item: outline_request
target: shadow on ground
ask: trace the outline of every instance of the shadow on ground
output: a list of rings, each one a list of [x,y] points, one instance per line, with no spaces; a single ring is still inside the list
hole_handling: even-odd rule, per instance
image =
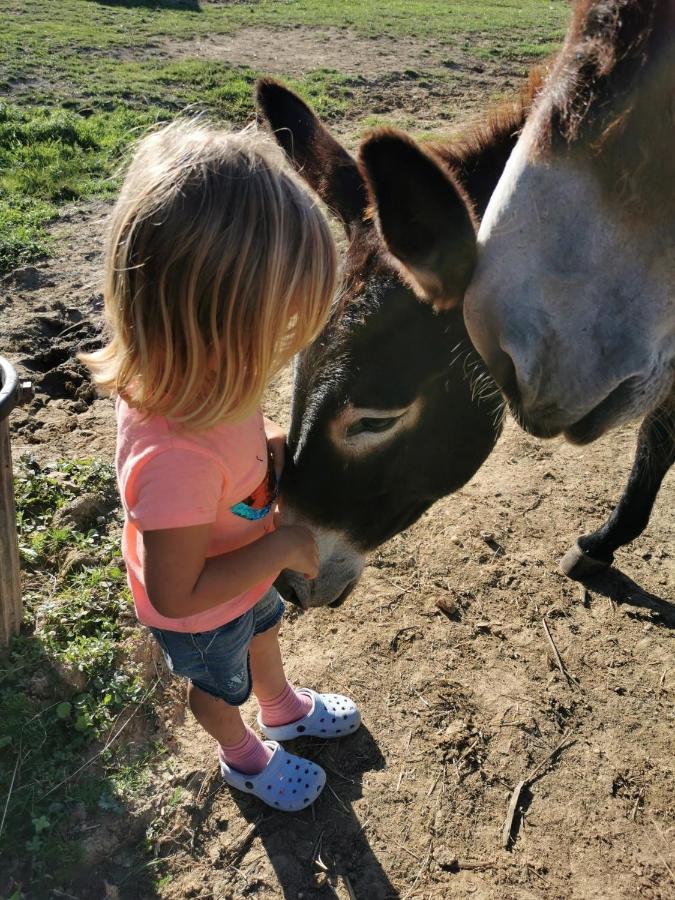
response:
[[[112,6],[112,7],[121,6],[129,8],[147,8],[153,10],[171,9],[201,12],[201,0],[95,0],[99,5]]]
[[[591,591],[606,597],[617,604],[635,607],[653,613],[649,620],[669,628],[675,628],[675,604],[647,591],[617,568],[611,567],[607,572],[584,579],[581,583]]]
[[[363,724],[356,734],[337,742],[322,742],[310,739],[299,740],[290,745],[292,752],[306,756],[324,767],[328,775],[326,788],[313,807],[297,814],[274,813],[250,796],[232,792],[232,797],[246,820],[255,825],[277,877],[281,896],[288,900],[294,900],[298,897],[335,898],[338,885],[351,895],[372,900],[393,900],[400,895],[389,880],[369,843],[367,818],[359,820],[352,806],[363,797],[363,778],[366,773],[383,769],[385,761],[369,730]]]

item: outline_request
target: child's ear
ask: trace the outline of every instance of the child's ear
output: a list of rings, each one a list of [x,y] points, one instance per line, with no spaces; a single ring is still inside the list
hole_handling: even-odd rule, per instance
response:
[[[294,93],[273,79],[262,79],[257,83],[256,98],[259,111],[298,172],[317,193],[335,216],[341,220],[347,231],[362,218],[366,208],[367,197],[364,182],[355,160],[321,123],[308,106]]]

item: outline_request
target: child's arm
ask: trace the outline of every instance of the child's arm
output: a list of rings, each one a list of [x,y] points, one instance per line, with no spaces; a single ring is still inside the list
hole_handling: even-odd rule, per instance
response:
[[[316,577],[319,567],[319,552],[311,532],[302,526],[283,526],[242,548],[214,557],[206,557],[211,525],[199,525],[190,527],[149,531],[143,532],[144,550],[143,568],[146,591],[153,606],[161,615],[171,618],[181,618],[202,612],[238,596],[265,579],[276,575],[286,567],[305,573],[308,578]]]
[[[278,481],[281,477],[285,460],[285,448],[287,436],[283,429],[271,420],[264,416],[264,426],[268,445],[273,454],[275,473]]]

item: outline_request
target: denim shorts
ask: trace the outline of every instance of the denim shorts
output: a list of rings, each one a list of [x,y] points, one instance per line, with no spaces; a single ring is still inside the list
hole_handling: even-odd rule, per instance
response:
[[[244,703],[250,695],[252,686],[249,657],[249,645],[253,637],[274,627],[282,618],[284,611],[284,601],[273,586],[252,608],[239,617],[213,630],[194,634],[149,628],[158,642],[171,672],[184,677],[201,690],[223,700],[229,705],[238,706]]]

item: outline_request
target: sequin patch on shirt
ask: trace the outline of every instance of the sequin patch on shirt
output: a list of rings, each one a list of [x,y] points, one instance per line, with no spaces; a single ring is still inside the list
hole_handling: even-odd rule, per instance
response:
[[[254,521],[262,519],[269,514],[278,496],[278,485],[275,473],[273,458],[270,452],[268,458],[268,467],[266,475],[258,487],[246,498],[230,507],[230,511],[235,515],[245,519]]]

